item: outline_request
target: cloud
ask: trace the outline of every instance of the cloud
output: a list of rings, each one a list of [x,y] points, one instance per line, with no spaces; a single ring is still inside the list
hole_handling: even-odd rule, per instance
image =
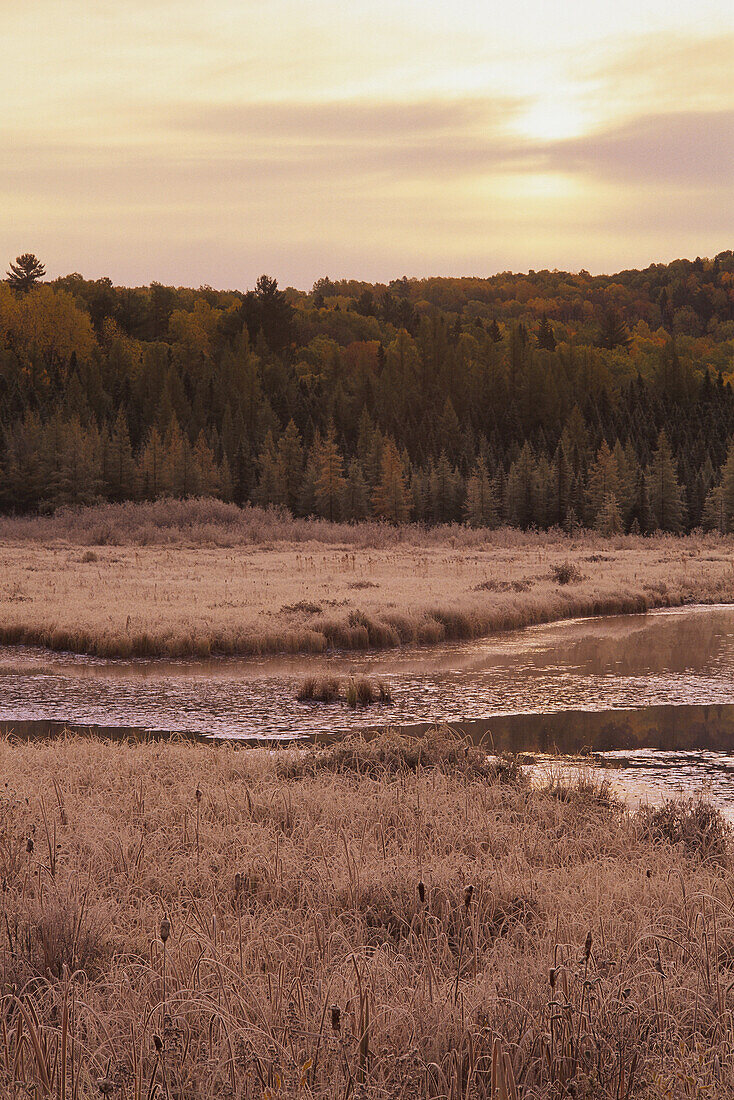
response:
[[[546,145],[540,152],[549,167],[605,180],[702,188],[724,188],[734,192],[734,110],[668,113],[644,116],[602,132]]]

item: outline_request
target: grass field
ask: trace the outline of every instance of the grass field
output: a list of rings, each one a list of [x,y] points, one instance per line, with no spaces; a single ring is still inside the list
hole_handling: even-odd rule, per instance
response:
[[[75,739],[41,743],[0,742],[0,764],[7,781],[0,798],[1,919],[0,1092],[4,1097],[246,1098],[532,1098],[721,1097],[734,1095],[734,919],[729,836],[723,823],[703,805],[630,815],[582,777],[530,790],[510,759],[492,767],[478,751],[438,731],[415,743],[390,733],[371,743],[353,741],[304,755],[171,743],[125,744]]]
[[[715,536],[603,539],[593,534],[527,533],[507,529],[481,532],[457,527],[426,530],[370,524],[352,526],[285,518],[256,509],[240,509],[213,501],[163,501],[150,505],[108,505],[46,518],[0,520],[0,642],[37,644],[106,656],[320,652],[329,646],[361,648],[475,637],[497,631],[571,616],[634,611],[689,602],[727,602],[734,599],[733,541]]]

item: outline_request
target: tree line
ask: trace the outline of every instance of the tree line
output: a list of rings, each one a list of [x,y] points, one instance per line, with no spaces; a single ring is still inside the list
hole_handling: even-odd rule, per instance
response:
[[[319,279],[309,292],[282,289],[266,275],[247,293],[167,287],[127,288],[75,275],[45,283],[43,266],[31,253],[17,258],[0,289],[0,507],[21,512],[108,500],[200,495],[285,507],[295,514],[350,520],[378,517],[391,522],[509,524],[521,527],[591,526],[606,532],[684,531],[701,525],[727,531],[734,525],[734,397],[730,381],[734,352],[734,253],[723,253],[711,260],[682,261],[604,278],[550,271],[481,279],[395,280],[386,286]]]

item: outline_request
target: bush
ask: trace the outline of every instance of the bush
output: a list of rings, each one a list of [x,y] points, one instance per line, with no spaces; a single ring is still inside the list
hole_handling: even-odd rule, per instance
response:
[[[684,800],[668,800],[658,807],[641,807],[636,816],[637,823],[645,837],[657,842],[668,842],[675,845],[681,845],[687,853],[706,861],[721,865],[728,863],[728,851],[732,829],[720,810],[701,798]]]
[[[550,568],[551,579],[560,585],[567,585],[573,583],[580,583],[583,579],[583,575],[576,565],[569,561],[553,564]]]

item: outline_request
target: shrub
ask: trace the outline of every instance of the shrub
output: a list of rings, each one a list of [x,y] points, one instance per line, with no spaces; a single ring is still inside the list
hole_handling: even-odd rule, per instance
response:
[[[580,583],[583,579],[583,575],[577,566],[569,561],[553,564],[550,568],[550,578],[560,585],[567,585],[573,583]]]
[[[703,799],[667,800],[661,805],[656,807],[642,806],[636,814],[636,821],[644,836],[656,842],[668,842],[675,845],[681,845],[687,853],[716,864],[726,864],[728,860],[728,849],[732,830],[730,825],[719,810]]]

